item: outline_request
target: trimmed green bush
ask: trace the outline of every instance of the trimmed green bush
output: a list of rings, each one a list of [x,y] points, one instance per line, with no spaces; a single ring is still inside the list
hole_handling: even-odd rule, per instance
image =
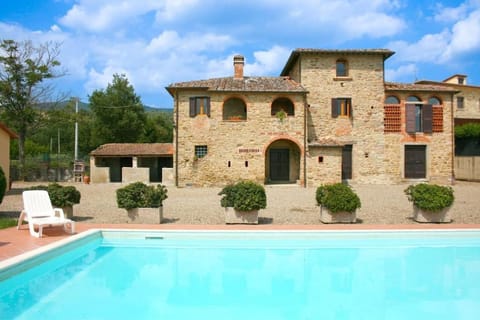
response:
[[[317,204],[326,208],[332,213],[341,212],[353,212],[357,209],[361,207],[361,203],[360,199],[350,186],[340,183],[330,184],[319,186],[316,191],[316,198]]]
[[[81,198],[81,193],[73,186],[63,186],[57,183],[51,183],[47,186],[43,185],[34,186],[28,189],[33,190],[46,190],[48,193],[53,206],[62,208],[65,207],[72,206],[79,203]]]
[[[218,195],[222,195],[220,202],[222,207],[232,207],[236,210],[241,211],[249,211],[258,210],[266,208],[267,203],[265,190],[263,186],[257,183],[250,181],[242,181],[235,184],[231,184],[226,186],[220,191]]]
[[[122,188],[117,189],[116,193],[117,199],[117,204],[119,208],[123,208],[128,210],[136,208],[157,208],[163,206],[163,200],[168,198],[167,191],[168,191],[164,185],[149,186],[141,182],[134,182]]]
[[[418,208],[427,211],[439,211],[452,205],[454,200],[454,196],[453,189],[449,186],[443,186],[432,184],[422,183],[415,185],[411,185],[404,190],[405,193],[410,201]]]
[[[4,172],[1,166],[0,167],[0,204],[2,203],[6,190],[7,184],[6,177]]]

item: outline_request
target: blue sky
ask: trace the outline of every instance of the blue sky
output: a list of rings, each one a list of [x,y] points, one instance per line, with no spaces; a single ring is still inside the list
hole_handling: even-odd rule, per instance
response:
[[[279,74],[292,50],[297,48],[348,49],[386,48],[397,53],[386,61],[386,81],[411,82],[424,79],[441,81],[454,74],[467,74],[468,84],[480,85],[480,0],[390,0],[216,0],[0,0],[0,39],[31,40],[35,43],[53,41],[62,42],[60,61],[69,74],[56,81],[57,89],[86,101],[94,89],[103,89],[111,82],[114,72],[126,75],[145,105],[172,108],[173,101],[164,88],[172,82],[205,79],[214,77],[231,76],[233,72],[232,57],[236,54],[243,54],[246,59],[245,74],[252,76],[275,76]]]

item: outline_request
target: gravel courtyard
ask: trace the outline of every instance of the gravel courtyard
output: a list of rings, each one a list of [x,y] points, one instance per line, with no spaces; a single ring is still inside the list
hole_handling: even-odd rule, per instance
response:
[[[194,224],[207,225],[224,224],[224,212],[220,205],[220,197],[218,193],[222,188],[184,188],[168,187],[168,199],[164,201],[164,223],[175,224]],[[266,186],[267,196],[267,209],[261,210],[259,214],[259,224],[279,224],[283,225],[320,224],[319,217],[319,209],[316,205],[315,198],[315,188],[305,188],[293,185]],[[405,184],[395,185],[367,185],[353,184],[352,186],[361,199],[362,207],[357,213],[358,223],[367,224],[414,224],[411,218],[412,212],[412,206],[403,191],[409,185]],[[117,208],[115,190],[125,184],[96,184],[68,183],[76,186],[82,196],[80,204],[74,206],[74,220],[86,223],[130,223],[126,210]],[[469,224],[480,223],[480,183],[457,181],[453,187],[455,194],[455,201],[451,212],[454,223]],[[21,193],[24,188],[45,183],[30,183],[18,182],[13,184],[12,190],[8,192],[0,205],[0,216],[18,217],[22,204]]]

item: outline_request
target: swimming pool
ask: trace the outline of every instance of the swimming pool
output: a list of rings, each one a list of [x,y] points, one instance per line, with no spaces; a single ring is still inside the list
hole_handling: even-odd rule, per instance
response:
[[[480,315],[480,231],[460,230],[456,231],[345,231],[289,232],[257,231],[253,232],[111,231],[94,231],[78,240],[0,271],[0,319],[7,319],[202,319],[447,319],[478,319]]]

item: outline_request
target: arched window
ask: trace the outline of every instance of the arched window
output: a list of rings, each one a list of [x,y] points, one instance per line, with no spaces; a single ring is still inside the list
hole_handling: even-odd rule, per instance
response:
[[[273,116],[277,114],[278,112],[283,111],[289,116],[293,116],[294,114],[294,106],[290,99],[286,98],[277,98],[277,99],[273,101],[271,108],[271,115]]]
[[[415,96],[410,96],[408,97],[407,97],[406,101],[409,102],[421,102],[421,99]]]
[[[247,110],[245,102],[242,99],[238,98],[230,98],[224,102],[223,111],[223,120],[233,120],[231,121],[238,120],[246,120],[247,116]]]
[[[336,62],[336,76],[339,77],[344,77],[348,76],[348,64],[346,60],[344,59],[338,59]]]
[[[400,100],[395,96],[388,96],[385,100],[385,104],[400,104]]]
[[[429,97],[428,103],[432,105],[441,105],[442,103],[440,99],[436,97],[431,97],[430,99]]]

